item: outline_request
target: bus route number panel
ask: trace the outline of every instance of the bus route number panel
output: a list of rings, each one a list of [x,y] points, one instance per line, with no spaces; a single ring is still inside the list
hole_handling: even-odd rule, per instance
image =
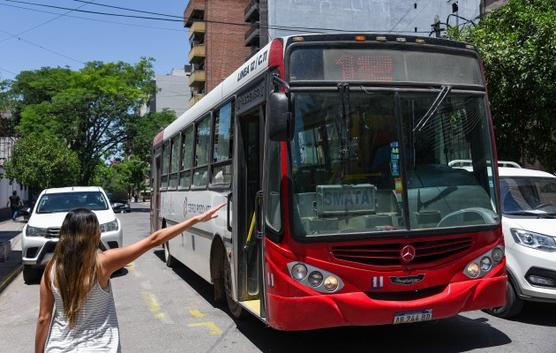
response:
[[[432,320],[432,309],[425,309],[427,310],[408,312],[401,312],[395,314],[393,324],[402,324],[419,322]]]
[[[376,209],[376,195],[377,187],[371,184],[357,184],[355,185],[347,184],[341,185],[317,185],[316,189],[317,193],[316,208],[317,213],[320,217],[364,214],[375,213]]]

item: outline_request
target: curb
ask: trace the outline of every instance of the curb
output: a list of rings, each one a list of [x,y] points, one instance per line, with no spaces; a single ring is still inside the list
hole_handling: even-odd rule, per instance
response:
[[[23,265],[21,264],[1,283],[0,284],[0,293],[2,293],[5,288],[13,281],[22,270],[23,269]]]

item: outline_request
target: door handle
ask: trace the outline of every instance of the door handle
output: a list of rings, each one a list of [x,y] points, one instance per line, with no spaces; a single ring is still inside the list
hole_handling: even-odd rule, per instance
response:
[[[227,227],[227,230],[231,232],[232,231],[232,227],[230,223],[230,205],[232,198],[233,193],[231,192],[226,196],[227,198],[227,219],[226,223]]]

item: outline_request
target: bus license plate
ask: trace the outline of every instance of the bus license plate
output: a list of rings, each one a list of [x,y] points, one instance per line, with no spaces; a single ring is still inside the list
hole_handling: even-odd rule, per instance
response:
[[[432,320],[432,309],[428,309],[423,311],[411,312],[404,312],[395,314],[393,324],[399,324],[419,322]]]

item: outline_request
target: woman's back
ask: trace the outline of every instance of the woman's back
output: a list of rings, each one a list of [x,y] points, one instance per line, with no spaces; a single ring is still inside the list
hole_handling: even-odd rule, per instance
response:
[[[85,352],[120,352],[120,342],[118,322],[110,281],[105,289],[96,281],[89,291],[82,307],[79,312],[75,325],[71,328],[64,312],[64,306],[60,292],[54,282],[54,270],[50,274],[50,285],[55,302],[55,308],[48,339],[45,348],[45,352],[72,352],[76,351]]]

